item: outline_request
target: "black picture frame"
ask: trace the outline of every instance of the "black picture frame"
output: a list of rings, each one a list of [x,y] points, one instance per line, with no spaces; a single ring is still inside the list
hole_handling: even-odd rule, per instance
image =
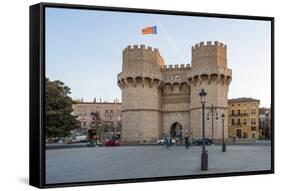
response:
[[[95,185],[106,184],[113,184],[139,182],[159,181],[185,179],[203,178],[218,177],[269,174],[274,173],[274,107],[275,109],[274,100],[274,17],[251,16],[247,15],[239,15],[225,14],[190,12],[164,10],[142,9],[119,7],[110,7],[86,5],[60,4],[56,3],[41,3],[30,6],[30,83],[30,132],[29,147],[30,151],[29,158],[29,175],[30,185],[40,188],[47,188],[73,186]],[[45,135],[44,124],[45,116],[44,105],[45,86],[44,82],[45,78],[45,9],[49,7],[58,8],[89,10],[96,10],[120,12],[145,13],[152,13],[170,15],[194,16],[220,18],[228,18],[254,20],[269,21],[271,22],[271,120],[271,125],[272,129],[271,134],[272,139],[271,144],[271,169],[269,170],[244,172],[235,172],[215,174],[207,174],[193,175],[152,178],[124,179],[120,180],[80,182],[50,184],[46,184],[45,177]]]

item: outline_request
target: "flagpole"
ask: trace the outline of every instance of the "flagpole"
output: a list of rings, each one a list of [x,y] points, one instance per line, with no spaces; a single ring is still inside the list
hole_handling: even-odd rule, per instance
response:
[[[142,27],[142,29],[141,34],[145,36],[142,39],[142,43],[147,46],[151,46],[152,39],[152,35],[157,34],[157,30],[154,29],[156,28],[152,28],[157,26],[155,26],[151,27]],[[154,36],[153,38],[155,38]]]
[[[185,63],[185,60],[182,54],[181,54],[179,50],[169,35],[165,28],[161,23],[159,19],[158,19],[156,15],[153,15],[153,17],[154,17],[156,21],[163,30],[166,36],[166,37],[172,46],[174,47],[175,51],[180,58],[181,58],[183,63]]]

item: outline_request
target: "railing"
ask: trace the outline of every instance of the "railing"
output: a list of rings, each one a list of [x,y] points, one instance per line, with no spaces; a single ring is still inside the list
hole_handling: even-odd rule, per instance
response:
[[[241,113],[237,114],[239,113],[233,114],[232,113],[228,115],[231,117],[239,117],[248,116],[248,113]]]
[[[234,123],[233,125],[233,123],[230,125],[235,126],[242,126],[244,124],[242,123]]]

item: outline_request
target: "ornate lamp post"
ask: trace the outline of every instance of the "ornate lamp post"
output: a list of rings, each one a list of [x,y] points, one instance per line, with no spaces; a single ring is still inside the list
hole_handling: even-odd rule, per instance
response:
[[[201,100],[202,108],[202,146],[201,163],[201,170],[203,171],[207,171],[208,169],[208,156],[207,152],[205,148],[205,125],[204,121],[205,117],[205,101],[206,103],[205,99],[207,94],[204,89],[201,89],[200,93],[199,94]]]
[[[224,116],[225,118],[224,112],[221,116],[222,120],[222,152],[226,152],[226,146],[224,138]]]
[[[214,144],[214,112],[216,116],[216,120],[218,120],[218,113],[216,109],[213,105],[212,103],[210,110],[211,114],[211,123],[212,127],[211,125],[212,129],[212,144]],[[209,111],[207,114],[207,120],[209,120]]]

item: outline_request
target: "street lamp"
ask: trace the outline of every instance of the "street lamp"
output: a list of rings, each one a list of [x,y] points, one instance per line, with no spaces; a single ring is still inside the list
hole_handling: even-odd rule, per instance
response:
[[[202,108],[202,146],[201,163],[201,170],[203,171],[207,171],[208,169],[208,156],[207,152],[205,148],[205,125],[204,121],[205,117],[205,101],[206,103],[205,99],[207,94],[204,89],[201,89],[200,93],[199,94],[201,100]]]
[[[216,109],[213,105],[212,103],[210,110],[211,114],[211,118],[212,132],[212,144],[214,144],[214,121],[213,116],[214,118],[214,112],[216,115],[216,120],[218,120],[218,113]],[[209,120],[209,111],[207,114],[207,120]]]
[[[224,138],[224,116],[225,118],[224,112],[221,116],[222,120],[222,152],[226,152],[226,146]]]

